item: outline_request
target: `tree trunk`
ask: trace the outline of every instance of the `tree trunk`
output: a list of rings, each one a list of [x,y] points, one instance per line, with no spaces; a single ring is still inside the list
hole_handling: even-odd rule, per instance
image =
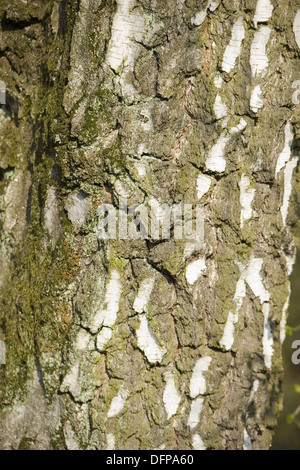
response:
[[[292,227],[296,225],[297,194],[296,171],[300,138],[299,92],[300,2],[283,0],[91,0],[1,0],[0,79],[6,84],[6,102],[0,109],[1,294],[0,325],[0,449],[268,449],[281,407],[282,349],[290,290],[288,278],[296,255]],[[110,203],[120,215],[122,197],[131,205],[138,204],[159,208],[163,204],[204,205],[204,243],[175,239],[100,239],[99,234],[99,207]]]

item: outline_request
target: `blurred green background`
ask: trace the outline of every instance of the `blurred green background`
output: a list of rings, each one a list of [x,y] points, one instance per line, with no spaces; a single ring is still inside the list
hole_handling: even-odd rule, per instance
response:
[[[300,450],[300,428],[294,423],[288,423],[290,417],[300,405],[300,391],[298,387],[298,394],[296,388],[296,384],[300,385],[300,365],[293,365],[291,358],[293,353],[292,344],[295,340],[300,340],[300,331],[294,331],[292,335],[287,337],[284,346],[283,355],[284,353],[284,367],[285,371],[283,384],[284,388],[284,408],[281,414],[273,442],[272,450]],[[291,279],[292,285],[292,291],[288,322],[288,327],[297,327],[300,323],[300,253],[298,252],[297,262]],[[297,420],[300,424],[300,413]]]

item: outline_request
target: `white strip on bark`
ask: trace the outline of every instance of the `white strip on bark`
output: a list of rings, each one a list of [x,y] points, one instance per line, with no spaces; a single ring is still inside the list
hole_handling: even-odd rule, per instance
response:
[[[243,18],[242,16],[234,23],[231,40],[225,51],[222,66],[222,70],[229,73],[235,66],[237,58],[238,58],[241,52],[242,43],[245,37],[245,31],[243,23]]]
[[[129,391],[122,388],[121,388],[117,395],[113,398],[107,416],[107,418],[111,418],[116,416],[120,414],[123,410],[127,399],[129,395]]]
[[[299,9],[296,15],[293,26],[293,30],[295,35],[295,39],[299,48],[300,48],[300,9]]]
[[[268,57],[266,53],[266,47],[270,38],[271,30],[268,26],[263,26],[255,33],[251,48],[250,59],[250,63],[252,72],[252,76],[255,77],[261,75],[265,72],[269,65],[269,61]]]
[[[258,0],[256,10],[254,17],[254,22],[256,29],[258,24],[258,23],[262,23],[266,22],[271,18],[273,11],[274,7],[271,2],[270,0]]]
[[[287,216],[288,216],[289,204],[290,199],[292,192],[292,180],[294,171],[297,166],[299,158],[300,157],[294,156],[286,165],[284,173],[284,190],[283,203],[281,208],[281,212],[284,226],[286,226]]]
[[[285,127],[285,141],[284,148],[277,161],[275,176],[277,177],[281,169],[285,167],[286,163],[290,160],[292,153],[292,146],[294,138],[290,121],[288,121]]]
[[[189,284],[192,285],[205,273],[206,269],[205,257],[200,259],[195,261],[189,264],[186,271],[186,278]]]
[[[265,362],[266,367],[271,370],[272,362],[272,358],[274,350],[273,349],[273,345],[274,341],[269,320],[270,305],[267,303],[263,303],[264,325],[263,346],[263,351]]]
[[[167,416],[168,421],[172,416],[176,414],[179,405],[181,400],[180,396],[177,391],[175,384],[175,378],[173,373],[168,371],[165,375],[166,385],[163,396],[163,401],[167,415]]]
[[[251,110],[255,113],[257,113],[259,109],[262,109],[264,104],[262,96],[262,91],[260,85],[257,85],[253,90],[251,94],[250,106]]]
[[[250,188],[250,179],[246,174],[242,174],[241,180],[239,184],[240,190],[241,216],[241,228],[243,228],[244,222],[250,220],[253,212],[252,207],[252,203],[254,199],[255,195],[255,190],[254,188]]]
[[[199,202],[203,196],[209,191],[211,184],[211,179],[208,177],[204,175],[200,174],[197,179],[197,195]]]
[[[195,398],[200,395],[204,395],[206,392],[206,379],[204,375],[208,370],[211,363],[212,359],[211,357],[201,357],[196,363],[192,375],[190,383],[190,394],[191,398]]]
[[[200,417],[203,405],[204,399],[203,397],[199,397],[192,402],[189,416],[188,421],[188,426],[192,429],[194,429],[198,425],[200,421]]]
[[[158,341],[147,319],[146,315],[140,315],[139,317],[140,321],[140,325],[136,332],[138,340],[138,346],[143,352],[147,358],[150,363],[161,363],[163,356],[167,353],[166,349],[160,346]]]
[[[117,0],[118,8],[113,20],[111,40],[108,47],[108,51],[106,59],[111,68],[116,72],[120,72],[121,66],[132,68],[139,53],[140,47],[134,40],[141,40],[145,31],[145,24],[144,19],[136,9],[132,10],[136,0]]]
[[[206,450],[206,448],[201,438],[198,434],[194,434],[192,438],[192,443],[194,451],[195,450],[202,450],[202,451]]]
[[[287,318],[288,310],[290,301],[291,289],[289,285],[289,294],[283,309],[281,322],[280,323],[280,340],[281,344],[283,344],[285,340],[286,336],[286,332]]]
[[[142,281],[140,286],[139,289],[138,294],[134,302],[133,309],[138,313],[144,313],[142,312],[148,313],[148,306],[150,299],[151,294],[154,287],[155,278],[147,278]]]
[[[119,304],[122,292],[122,285],[120,279],[120,275],[116,269],[111,272],[110,278],[106,290],[105,298],[103,303],[100,309],[96,314],[93,319],[90,326],[90,330],[94,333],[98,332],[101,326],[112,327],[115,323],[117,318],[117,314],[119,309]]]

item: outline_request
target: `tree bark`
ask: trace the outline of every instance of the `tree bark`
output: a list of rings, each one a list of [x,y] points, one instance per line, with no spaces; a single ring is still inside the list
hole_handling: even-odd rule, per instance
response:
[[[293,228],[297,222],[298,189],[297,170],[300,130],[299,82],[300,2],[283,0],[213,0],[71,0],[53,1],[1,0],[0,79],[6,84],[6,104],[0,108],[0,204],[1,235],[0,384],[0,449],[269,449],[282,400],[282,349],[290,290],[288,278],[295,258]],[[204,243],[200,245],[183,240],[100,240],[97,231],[99,206],[110,203],[118,210],[120,197],[126,197],[130,204],[204,204]]]

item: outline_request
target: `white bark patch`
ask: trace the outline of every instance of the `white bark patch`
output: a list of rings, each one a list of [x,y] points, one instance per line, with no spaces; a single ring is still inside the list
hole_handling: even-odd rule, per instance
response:
[[[194,26],[199,26],[203,24],[206,18],[207,14],[207,10],[203,10],[199,12],[191,19],[191,24]]]
[[[249,402],[247,403],[251,404],[254,398],[256,393],[257,393],[259,386],[260,383],[258,379],[256,379],[253,384],[249,399]]]
[[[160,204],[160,202],[155,198],[150,196],[149,205],[151,209],[151,218],[153,214],[153,217],[157,224],[161,224],[163,230],[163,224],[165,223],[166,217],[169,213],[164,204]],[[156,236],[159,237],[159,231]]]
[[[230,350],[234,342],[235,325],[238,321],[239,315],[246,293],[245,281],[248,284],[255,296],[259,298],[262,305],[263,305],[264,321],[264,329],[263,344],[266,367],[270,362],[270,355],[272,358],[272,353],[271,348],[273,344],[273,338],[270,326],[266,318],[266,314],[269,315],[269,308],[270,294],[263,284],[261,273],[263,263],[263,259],[255,258],[252,256],[247,266],[240,266],[241,275],[239,281],[238,279],[234,300],[236,307],[235,313],[230,312],[226,323],[223,336],[219,344],[226,350]]]
[[[241,277],[237,283],[236,290],[234,298],[234,302],[235,302],[237,307],[237,311],[239,311],[242,307],[243,301],[245,297],[246,293],[246,289],[245,284],[243,277]]]
[[[122,292],[122,285],[120,279],[120,275],[117,270],[113,270],[111,273],[110,279],[107,285],[104,301],[100,309],[96,314],[91,323],[90,328],[93,333],[96,333],[102,326],[111,327],[115,324],[117,318],[117,314],[119,309],[119,304]]]
[[[194,434],[192,438],[192,445],[194,450],[202,450],[202,451],[206,450],[206,448],[201,438],[198,434]]]
[[[219,120],[227,116],[228,112],[228,109],[226,105],[222,102],[222,97],[221,99],[220,95],[217,95],[214,105],[214,112],[216,116],[217,119]]]
[[[244,439],[243,450],[247,451],[251,451],[253,450],[252,443],[251,439],[246,429],[244,429]]]
[[[0,340],[0,364],[2,365],[6,364],[6,347],[4,341]]]
[[[208,9],[212,12],[216,10],[218,7],[220,3],[219,0],[211,0],[206,8],[206,9],[199,11],[191,20],[191,24],[198,27],[202,25],[204,22],[207,16],[207,11]]]
[[[276,179],[280,171],[284,168],[284,189],[283,202],[281,208],[281,212],[284,226],[286,226],[286,222],[288,214],[289,207],[289,203],[292,192],[292,180],[294,171],[297,166],[299,158],[298,156],[292,157],[292,146],[294,137],[290,121],[288,121],[285,128],[285,142],[283,150],[279,156],[276,167],[275,173]]]
[[[104,351],[105,347],[112,337],[112,329],[107,327],[103,327],[100,332],[97,336],[96,342],[96,346],[99,351]]]
[[[65,208],[68,214],[69,219],[76,229],[80,228],[85,222],[88,214],[90,210],[90,203],[89,198],[85,197],[82,193],[77,193],[69,196],[66,201]]]
[[[150,363],[160,363],[163,357],[167,352],[165,348],[161,347],[147,319],[146,315],[142,315],[139,317],[140,321],[140,327],[136,330],[138,341],[138,347],[143,351],[147,358]]]
[[[135,164],[134,164],[137,171],[139,177],[143,177],[146,176],[146,167],[144,163],[140,162],[135,162]]]
[[[285,141],[284,148],[279,157],[277,162],[275,174],[275,175],[277,179],[278,174],[282,168],[284,168],[286,164],[290,159],[292,154],[292,146],[294,138],[290,121],[288,121],[285,127]]]
[[[153,290],[154,286],[155,279],[153,278],[147,278],[142,281],[136,298],[133,306],[134,310],[138,313],[148,312],[148,306],[150,299],[151,294]]]
[[[222,70],[228,73],[235,67],[235,63],[241,52],[242,43],[245,37],[245,31],[243,23],[243,17],[239,17],[239,19],[234,23],[232,32],[232,36],[230,42],[225,51],[222,66]]]
[[[163,401],[167,415],[167,419],[169,420],[172,416],[176,414],[178,407],[180,403],[181,399],[177,391],[175,384],[175,378],[173,373],[168,371],[165,375],[166,385],[163,396]]]
[[[129,395],[129,391],[122,388],[119,392],[113,399],[107,415],[107,418],[111,418],[116,416],[120,414],[123,410],[127,399]]]
[[[270,0],[258,0],[256,10],[254,17],[254,24],[256,29],[258,24],[258,23],[262,23],[266,22],[271,18],[273,11],[274,7],[271,2]]]
[[[270,301],[270,294],[265,287],[260,273],[262,268],[263,263],[263,259],[257,258],[252,257],[247,268],[246,275],[245,279],[256,297],[259,297],[261,303],[268,302]]]
[[[286,334],[287,316],[289,307],[291,291],[290,286],[289,287],[289,294],[285,304],[283,308],[282,316],[280,324],[280,340],[281,344],[283,344],[286,338]]]
[[[264,331],[262,343],[263,343],[263,351],[265,363],[266,367],[270,369],[272,365],[273,347],[273,336],[269,322],[269,315],[270,307],[269,303],[270,299],[270,294],[265,287],[263,283],[262,278],[260,274],[264,260],[252,257],[250,261],[246,274],[246,281],[256,297],[259,297],[262,307],[264,318]]]
[[[243,131],[247,126],[247,121],[245,121],[242,117],[238,125],[232,128],[231,129],[229,132],[231,136]]]
[[[215,77],[214,80],[215,87],[218,89],[221,89],[223,84],[223,80],[221,76],[219,75]]]
[[[296,262],[296,251],[295,254],[291,255],[286,255],[284,252],[284,256],[285,258],[287,271],[289,277],[292,274],[293,268]]]
[[[269,318],[269,314],[270,306],[268,303],[264,303],[263,307],[264,319],[264,326],[263,347],[263,351],[265,362],[266,367],[270,369],[272,365],[273,347],[273,336],[270,325],[268,320]]]
[[[203,397],[200,397],[192,401],[191,408],[188,420],[188,426],[192,429],[193,429],[198,425],[200,421],[200,417],[203,405],[204,399]]]
[[[258,109],[262,109],[264,104],[262,97],[262,91],[260,85],[257,85],[253,90],[251,95],[250,106],[251,110],[255,113],[256,113],[260,110]]]
[[[121,66],[133,69],[135,61],[139,54],[140,48],[140,45],[134,41],[141,41],[145,30],[145,22],[143,17],[137,10],[133,8],[135,5],[135,0],[117,0],[118,8],[113,20],[111,37],[108,49],[106,60],[109,65],[116,73],[120,72]]]
[[[300,48],[300,9],[299,9],[296,15],[293,26],[293,29],[295,36],[296,41],[299,48]]]
[[[255,194],[255,190],[254,188],[250,188],[250,179],[246,174],[242,174],[241,180],[239,184],[240,190],[241,217],[241,227],[242,229],[245,222],[245,221],[250,220],[252,216],[253,211],[252,208],[252,203],[254,199]]]
[[[230,312],[226,323],[223,336],[220,342],[220,344],[225,350],[229,351],[233,345],[234,341],[235,325],[237,324],[239,317],[239,313],[243,303],[243,301],[246,295],[246,287],[244,279],[245,273],[243,272],[240,278],[237,283],[235,295],[234,300],[236,307],[235,313]]]
[[[299,98],[300,92],[300,80],[295,80],[292,84],[292,89],[295,89],[295,91],[292,96],[292,100],[293,104],[298,105],[300,102],[300,96]]]
[[[269,60],[266,51],[266,47],[270,38],[271,30],[268,26],[263,26],[255,33],[251,48],[250,59],[250,63],[252,72],[252,76],[255,77],[263,74],[263,72],[267,69],[269,64]]]
[[[237,126],[233,127],[229,132],[224,132],[219,138],[217,142],[212,148],[209,153],[208,157],[206,161],[206,167],[207,169],[215,172],[220,173],[224,172],[226,168],[226,164],[225,153],[226,146],[230,140],[231,136],[232,136],[244,130],[247,126],[247,122],[242,118]]]
[[[231,137],[223,133],[219,138],[217,142],[212,148],[209,153],[209,155],[206,161],[206,165],[207,169],[216,172],[220,173],[225,171],[226,167],[226,160],[224,156],[226,147]]]
[[[213,12],[218,8],[220,4],[220,0],[210,0],[208,7],[209,10]]]
[[[190,394],[191,398],[195,398],[200,395],[204,395],[206,392],[206,379],[204,374],[207,372],[211,363],[212,359],[211,357],[201,357],[196,363],[192,375],[190,383]]]
[[[211,179],[208,177],[204,175],[200,174],[197,179],[197,195],[199,202],[203,196],[209,191],[211,184]]]
[[[107,450],[115,450],[115,436],[111,433],[110,432],[107,436]]]
[[[204,274],[206,270],[206,265],[205,260],[206,259],[202,258],[189,264],[186,270],[186,278],[189,284],[192,285]]]
[[[78,334],[76,340],[76,349],[78,352],[82,352],[86,351],[90,338],[91,338],[89,333],[86,330],[82,329],[81,329]]]
[[[225,326],[223,336],[220,342],[220,344],[226,351],[230,350],[234,342],[235,325],[238,321],[238,315],[231,312],[229,312],[228,318]]]
[[[293,157],[293,159],[287,163],[284,173],[284,192],[283,203],[281,208],[281,212],[284,225],[285,227],[288,214],[289,204],[290,199],[292,192],[292,180],[294,171],[297,166],[299,158],[300,157]]]

